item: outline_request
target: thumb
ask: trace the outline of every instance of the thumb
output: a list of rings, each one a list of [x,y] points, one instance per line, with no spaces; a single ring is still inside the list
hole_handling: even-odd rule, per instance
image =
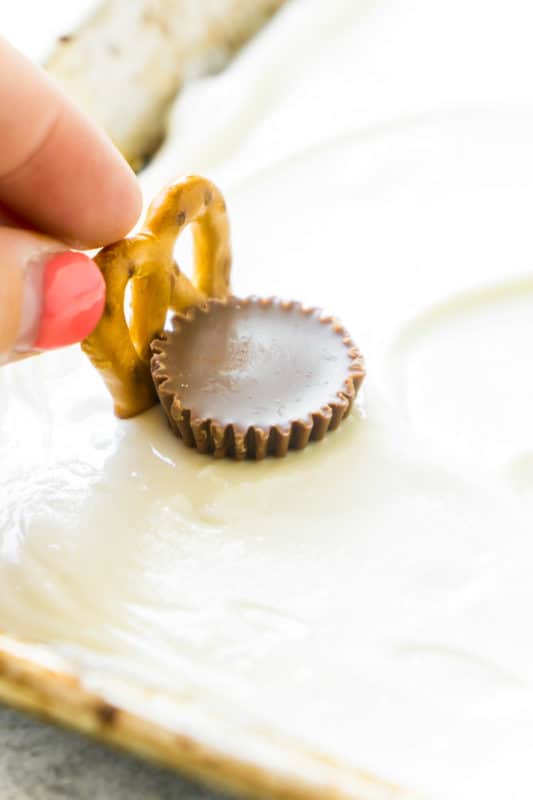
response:
[[[105,302],[105,282],[96,264],[85,254],[68,250],[63,243],[30,231],[0,226],[0,364],[15,360],[28,353],[58,348],[80,341],[90,334],[102,315]]]

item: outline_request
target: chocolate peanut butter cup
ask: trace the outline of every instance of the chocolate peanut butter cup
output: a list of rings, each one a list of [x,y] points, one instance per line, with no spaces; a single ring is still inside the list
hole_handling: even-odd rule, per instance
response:
[[[173,431],[189,446],[218,457],[263,459],[266,455],[285,456],[289,448],[302,449],[312,440],[321,440],[328,430],[334,430],[349,412],[364,375],[363,359],[346,330],[334,318],[322,316],[318,309],[302,307],[299,303],[253,298],[212,301],[173,317],[170,329],[152,343],[151,370],[156,389]]]

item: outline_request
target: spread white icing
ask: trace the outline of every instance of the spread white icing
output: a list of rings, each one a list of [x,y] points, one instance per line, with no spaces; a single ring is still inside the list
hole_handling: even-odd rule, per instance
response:
[[[301,157],[227,192],[235,249],[234,288],[239,293],[277,294],[324,306],[342,319],[366,355],[368,374],[358,408],[335,434],[282,462],[218,463],[188,450],[168,432],[160,408],[128,422],[116,420],[99,377],[76,348],[1,370],[0,609],[1,626],[22,639],[48,644],[106,696],[133,704],[126,685],[154,691],[135,700],[143,713],[170,726],[191,730],[225,750],[265,764],[273,741],[294,755],[283,768],[297,767],[295,752],[326,754],[437,798],[525,796],[532,787],[529,767],[533,727],[532,543],[533,479],[532,377],[533,303],[531,212],[533,205],[532,126],[504,120],[451,119],[344,141]]]

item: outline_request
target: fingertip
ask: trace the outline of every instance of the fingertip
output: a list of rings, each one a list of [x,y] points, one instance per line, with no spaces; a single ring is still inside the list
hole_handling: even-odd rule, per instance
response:
[[[46,184],[48,199],[53,201],[46,208],[40,207],[37,212],[46,214],[46,219],[42,217],[42,229],[79,250],[99,248],[121,239],[131,231],[140,216],[143,204],[142,192],[135,173],[104,132],[97,129],[78,112],[80,135],[85,141],[81,144],[78,137],[75,147],[69,130],[64,135],[62,129],[57,132],[54,139],[64,138],[64,148],[69,154],[69,159],[64,162],[60,183]],[[50,143],[50,150],[59,150],[60,144],[56,141]],[[50,208],[56,209],[52,215],[47,212]],[[71,116],[70,127],[74,124]],[[62,208],[62,214],[56,213]],[[37,216],[34,210],[33,219]]]
[[[97,325],[104,311],[106,299],[106,288],[104,278],[97,264],[84,253],[69,251],[65,243],[41,235],[33,231],[0,226],[0,364],[17,359],[24,354],[66,346],[84,340]]]
[[[70,243],[81,249],[100,247],[121,238],[131,230],[140,214],[142,203],[141,193],[135,174],[106,134],[66,97],[45,73],[0,40],[0,58],[3,68],[0,72],[0,128],[2,132],[2,147],[0,151],[0,203],[35,229]]]
[[[91,333],[98,323],[104,310],[106,289],[103,277],[97,265],[83,253],[66,251],[62,253],[55,254],[45,262],[43,278],[43,297],[39,330],[33,346],[39,350],[53,349],[70,345],[81,341]]]
[[[124,180],[124,191],[123,204],[121,204],[122,214],[122,219],[119,218],[116,230],[113,235],[106,244],[123,237],[129,233],[138,221],[142,211],[143,205],[143,197],[141,188],[135,174],[125,160],[123,160],[126,170],[126,176]]]
[[[134,173],[118,151],[110,153],[110,165],[105,186],[100,192],[90,192],[87,198],[87,205],[79,208],[79,214],[76,221],[71,215],[67,215],[64,221],[54,233],[75,248],[82,250],[98,248],[107,245],[124,237],[133,229],[139,218],[143,207],[142,191]]]

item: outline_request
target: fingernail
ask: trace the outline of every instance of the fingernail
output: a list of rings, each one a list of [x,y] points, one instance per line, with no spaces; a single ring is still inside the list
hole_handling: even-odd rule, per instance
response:
[[[17,351],[54,349],[79,342],[91,333],[99,321],[105,304],[105,284],[102,274],[94,262],[83,253],[67,251],[49,256],[42,262],[29,265],[26,274],[22,324],[16,347]]]

